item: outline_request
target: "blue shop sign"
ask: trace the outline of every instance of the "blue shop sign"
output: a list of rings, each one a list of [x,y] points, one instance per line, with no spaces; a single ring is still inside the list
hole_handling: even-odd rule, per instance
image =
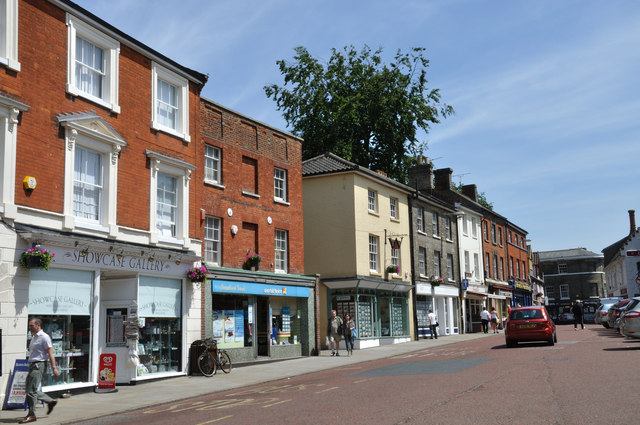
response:
[[[212,292],[216,293],[243,294],[271,296],[294,297],[303,297],[308,298],[310,293],[310,289],[306,287],[289,286],[279,285],[272,285],[256,283],[222,280],[212,280]]]

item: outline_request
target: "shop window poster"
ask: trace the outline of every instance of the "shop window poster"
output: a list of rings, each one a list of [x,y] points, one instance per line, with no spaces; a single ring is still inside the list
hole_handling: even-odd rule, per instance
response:
[[[235,342],[244,342],[244,314],[243,310],[236,310],[235,313]]]
[[[224,327],[224,316],[222,310],[213,310],[213,338],[219,342],[223,339]]]
[[[228,310],[224,312],[224,331],[225,335],[224,340],[226,342],[234,342],[235,323],[234,318],[234,310]]]

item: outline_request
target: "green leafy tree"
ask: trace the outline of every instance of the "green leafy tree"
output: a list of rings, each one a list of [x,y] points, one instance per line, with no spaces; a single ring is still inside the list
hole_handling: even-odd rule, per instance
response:
[[[398,50],[392,63],[384,64],[382,58],[382,48],[372,51],[366,44],[359,52],[351,45],[340,50],[332,49],[330,61],[323,63],[310,55],[306,48],[297,46],[292,64],[282,59],[276,62],[284,79],[284,86],[273,84],[264,87],[266,95],[274,100],[293,133],[303,138],[303,158],[307,159],[326,152],[331,152],[357,164],[372,169],[385,171],[389,177],[406,182],[409,159],[426,150],[426,143],[417,140],[417,132],[419,128],[428,133],[431,124],[438,123],[440,118],[453,113],[453,107],[441,103],[440,90],[427,88],[426,71],[430,62],[424,57],[424,48],[412,48],[408,54]]]

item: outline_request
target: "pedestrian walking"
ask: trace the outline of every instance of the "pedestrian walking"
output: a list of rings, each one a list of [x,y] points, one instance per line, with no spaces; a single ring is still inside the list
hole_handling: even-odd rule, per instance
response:
[[[483,310],[481,311],[480,316],[482,323],[482,329],[484,333],[488,333],[488,326],[490,318],[490,313],[487,311],[486,306],[483,306]]]
[[[349,355],[353,355],[354,339],[353,331],[355,328],[355,321],[351,318],[349,314],[346,314],[344,319],[343,330],[343,336],[344,336],[347,353]]]
[[[35,413],[36,403],[40,400],[47,404],[47,416],[51,413],[58,402],[39,390],[42,378],[46,371],[47,365],[47,358],[50,362],[53,374],[56,379],[60,375],[56,365],[52,343],[50,336],[41,329],[42,323],[39,318],[30,318],[28,326],[32,336],[29,348],[29,369],[26,381],[26,396],[28,407],[28,414],[21,420],[17,423],[23,424],[37,421]]]
[[[584,330],[583,308],[583,306],[582,302],[578,299],[574,304],[572,308],[572,312],[574,316],[574,330],[577,330],[577,326],[579,322],[582,330]]]
[[[343,332],[343,322],[341,318],[337,315],[335,310],[332,310],[328,325],[328,337],[330,342],[331,350],[331,356],[340,356],[339,351],[339,343],[341,339],[341,335]]]
[[[490,314],[491,327],[493,331],[493,333],[498,333],[498,317],[497,312],[495,308],[492,308]]]
[[[430,339],[437,339],[438,337],[437,328],[439,325],[437,316],[433,312],[432,310],[429,310],[428,315],[430,326],[430,332],[431,334]]]

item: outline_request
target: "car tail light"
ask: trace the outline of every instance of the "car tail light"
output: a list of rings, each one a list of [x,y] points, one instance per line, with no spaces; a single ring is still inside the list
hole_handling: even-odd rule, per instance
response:
[[[624,315],[625,318],[640,318],[640,312],[636,311],[631,311],[633,312],[629,312]]]
[[[607,316],[608,312],[602,312],[601,315],[603,316]]]

